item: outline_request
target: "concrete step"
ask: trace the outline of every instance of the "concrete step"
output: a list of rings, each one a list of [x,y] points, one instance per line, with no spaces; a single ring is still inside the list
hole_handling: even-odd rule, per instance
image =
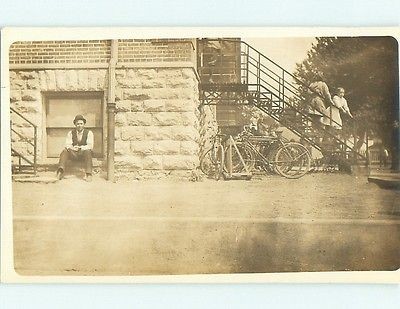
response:
[[[41,175],[43,176],[35,175],[31,175],[30,177],[26,175],[16,175],[12,177],[12,180],[16,182],[29,183],[53,183],[57,182],[57,179],[55,175],[49,176],[51,175]]]
[[[369,182],[377,184],[380,187],[386,189],[391,189],[400,190],[400,174],[399,172],[395,173],[386,172],[384,173],[375,173],[369,176],[368,179]]]

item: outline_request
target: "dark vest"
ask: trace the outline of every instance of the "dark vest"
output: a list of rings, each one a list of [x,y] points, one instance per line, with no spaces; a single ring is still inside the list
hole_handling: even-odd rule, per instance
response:
[[[74,128],[72,131],[72,145],[75,146],[80,146],[87,145],[87,140],[88,132],[90,132],[86,129],[83,130],[83,133],[81,141],[78,141],[77,132],[76,128],[75,130]]]

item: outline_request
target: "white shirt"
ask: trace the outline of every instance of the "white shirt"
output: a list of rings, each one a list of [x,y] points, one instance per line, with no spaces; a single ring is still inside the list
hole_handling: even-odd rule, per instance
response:
[[[350,111],[348,106],[347,101],[344,97],[334,96],[333,98],[333,102],[336,107],[345,111],[349,114],[350,114]]]
[[[86,140],[87,145],[84,145],[80,146],[81,150],[93,150],[94,141],[94,137],[92,131],[88,130],[87,141]],[[68,132],[65,143],[65,148],[73,148],[72,130]],[[81,141],[83,136],[83,129],[82,132],[78,132],[77,130],[77,137],[78,141]]]

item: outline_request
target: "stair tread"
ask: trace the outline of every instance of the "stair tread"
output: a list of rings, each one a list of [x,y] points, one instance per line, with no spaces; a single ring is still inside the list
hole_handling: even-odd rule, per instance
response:
[[[18,176],[13,177],[13,181],[17,182],[30,183],[53,183],[57,182],[57,178],[54,176],[40,176],[34,175],[36,176],[28,177],[16,177]]]

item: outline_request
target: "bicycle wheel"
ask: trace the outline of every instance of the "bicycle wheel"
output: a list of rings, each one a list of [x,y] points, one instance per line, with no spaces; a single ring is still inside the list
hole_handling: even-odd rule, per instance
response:
[[[215,179],[218,180],[219,180],[223,172],[225,156],[224,146],[220,145],[215,149],[215,156],[214,156],[216,160],[215,161]]]
[[[276,154],[275,161],[275,168],[278,174],[284,177],[294,179],[299,178],[303,176],[309,171],[311,162],[311,158],[309,153],[307,149],[301,144],[292,142],[285,145],[279,148]]]
[[[264,156],[266,160],[263,160],[262,165],[264,171],[268,173],[277,173],[275,164],[274,163],[277,152],[279,148],[279,144],[277,143],[273,143],[268,146],[269,147],[265,147],[260,151],[263,156]]]
[[[215,159],[213,156],[213,152],[211,147],[204,155],[203,154],[200,160],[200,168],[203,173],[209,177],[212,177],[215,173]]]
[[[255,155],[253,151],[247,146],[244,143],[240,142],[236,142],[236,145],[239,152],[242,157],[245,164],[248,170],[249,171],[250,171],[254,168],[255,164]],[[242,172],[246,170],[237,152],[233,146],[232,148],[232,172],[234,173],[238,173]],[[226,159],[225,162],[224,167],[225,171],[229,171],[228,170],[227,164]]]

